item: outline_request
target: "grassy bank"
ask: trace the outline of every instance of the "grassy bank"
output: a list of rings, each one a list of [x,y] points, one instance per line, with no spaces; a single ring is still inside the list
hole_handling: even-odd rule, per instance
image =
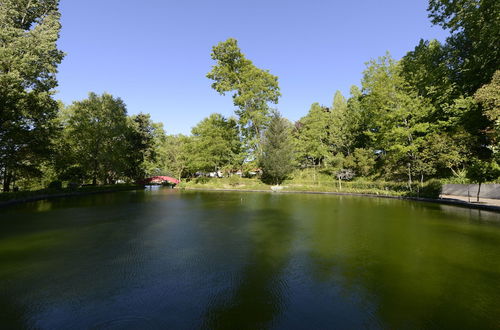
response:
[[[329,179],[322,178],[318,176],[315,180],[306,180],[310,178],[302,178],[298,177],[285,181],[282,186],[282,190],[287,191],[296,191],[349,193],[382,195],[389,196],[412,197],[439,198],[441,191],[441,184],[437,181],[429,181],[422,186],[418,184],[413,185],[411,191],[406,183],[378,181],[371,182],[369,181],[344,181],[340,182]],[[267,190],[271,191],[271,185],[267,185],[257,179],[241,178],[234,176],[229,178],[200,178],[181,183],[180,188],[191,189],[226,189],[249,190]]]
[[[50,198],[59,197],[81,195],[99,193],[122,191],[139,189],[143,189],[143,186],[127,184],[115,184],[117,185],[95,186],[88,186],[76,188],[44,189],[32,191],[24,191],[0,193],[0,205],[32,201]]]

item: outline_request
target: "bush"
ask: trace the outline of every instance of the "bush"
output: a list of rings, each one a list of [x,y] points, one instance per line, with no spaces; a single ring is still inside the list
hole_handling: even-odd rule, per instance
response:
[[[48,189],[55,190],[62,190],[62,182],[58,180],[54,181],[53,181],[49,183],[48,188]]]
[[[240,185],[240,181],[241,181],[240,177],[237,175],[233,175],[229,177],[228,181],[229,185],[234,187]]]
[[[442,183],[438,180],[434,179],[428,180],[430,181],[425,182],[423,186],[420,190],[420,197],[433,198],[439,198],[442,192]]]
[[[67,184],[67,188],[72,191],[77,190],[80,186],[81,185],[75,182],[70,182]]]
[[[203,176],[199,176],[201,177],[194,178],[196,179],[194,180],[196,184],[205,184],[209,182],[211,178]]]

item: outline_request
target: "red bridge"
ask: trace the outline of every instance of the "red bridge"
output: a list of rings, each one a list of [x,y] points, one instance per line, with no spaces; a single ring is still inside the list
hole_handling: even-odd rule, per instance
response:
[[[176,185],[180,183],[180,180],[167,176],[155,176],[153,177],[147,178],[142,181],[141,183],[144,184],[161,184],[168,183]]]

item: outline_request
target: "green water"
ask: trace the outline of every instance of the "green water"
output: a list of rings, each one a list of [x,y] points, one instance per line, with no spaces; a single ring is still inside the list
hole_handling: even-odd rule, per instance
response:
[[[0,328],[81,329],[189,329],[204,328],[227,329],[356,329],[360,328],[405,329],[477,329],[500,328],[500,214],[440,205],[397,200],[343,196],[249,193],[180,192],[166,189],[156,191],[124,192],[46,201],[0,209]]]

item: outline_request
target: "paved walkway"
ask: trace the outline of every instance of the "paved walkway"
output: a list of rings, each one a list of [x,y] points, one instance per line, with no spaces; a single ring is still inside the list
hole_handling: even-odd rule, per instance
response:
[[[496,206],[500,207],[500,199],[496,199],[480,198],[480,200],[479,204],[480,204],[485,205]],[[469,202],[469,198],[466,196],[446,195],[441,195],[441,198],[446,199],[459,200],[467,203]],[[470,199],[471,204],[478,204],[476,201],[477,201],[477,197],[475,196],[470,196]]]

